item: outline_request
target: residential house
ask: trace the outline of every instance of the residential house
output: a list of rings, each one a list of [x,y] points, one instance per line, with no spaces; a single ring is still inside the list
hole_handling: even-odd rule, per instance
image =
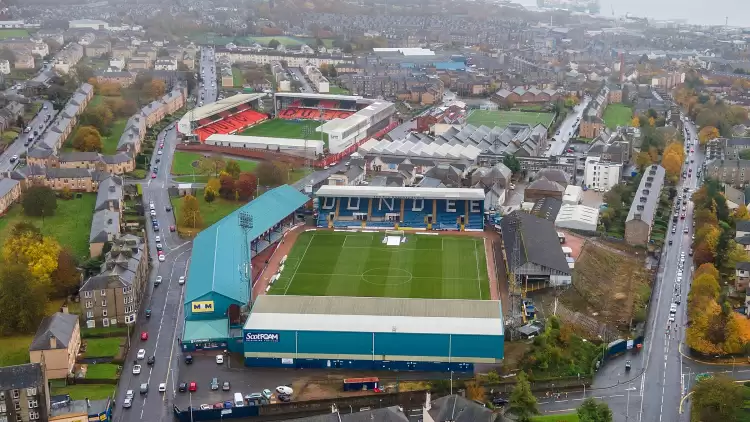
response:
[[[750,287],[750,262],[738,262],[736,265],[734,289],[738,292],[744,291]]]
[[[11,127],[17,126],[18,117],[23,115],[24,110],[24,106],[16,101],[10,101],[7,105],[0,110],[0,131],[4,131]]]
[[[706,166],[706,178],[714,179],[728,185],[740,188],[750,183],[750,160],[736,159],[715,159],[708,162]]]
[[[620,182],[623,170],[621,163],[618,163],[602,160],[600,156],[587,157],[584,172],[584,184],[587,188],[592,189],[598,192],[607,192]]]
[[[71,43],[63,47],[63,49],[56,53],[54,57],[53,68],[63,73],[68,73],[84,56],[84,47],[77,43]]]
[[[591,100],[584,111],[579,127],[579,135],[584,138],[595,139],[605,127],[605,123],[602,117],[605,110],[609,102],[609,95],[610,91],[609,87],[605,85],[599,91],[595,98]]]
[[[328,185],[337,185],[341,186],[348,185],[358,185],[363,182],[366,174],[365,167],[365,161],[362,159],[354,159],[347,161],[346,168],[331,174],[328,178]]]
[[[115,326],[134,323],[148,283],[148,273],[149,269],[147,243],[142,239],[133,235],[123,235],[112,239],[112,248],[106,255],[99,274],[88,278],[82,285],[79,292],[83,314],[87,328]]]
[[[122,205],[123,196],[122,179],[116,176],[112,176],[104,180],[99,184],[92,223],[90,233],[90,257],[97,257],[101,255],[105,244],[114,240],[121,232],[123,204]]]
[[[557,182],[552,181],[543,176],[538,178],[528,185],[524,192],[524,202],[535,202],[540,199],[546,197],[551,197],[562,201],[562,200],[566,187]]]
[[[4,410],[4,417],[6,421],[23,422],[40,421],[44,422],[49,420],[50,400],[50,395],[46,373],[44,369],[44,363],[29,363],[27,364],[0,367],[0,409]]]
[[[625,222],[625,238],[626,242],[632,245],[646,245],[650,239],[651,232],[663,185],[664,184],[665,172],[664,168],[658,165],[653,165],[646,169],[645,173],[642,178]]]
[[[97,41],[85,46],[85,57],[100,57],[111,52],[111,44],[107,41],[101,40],[103,41]]]
[[[22,189],[19,181],[9,178],[2,178],[0,181],[0,215],[5,214],[12,204],[13,204],[20,200]]]
[[[15,54],[14,69],[35,69],[35,61],[33,55],[30,54],[30,52],[17,52]]]
[[[136,74],[128,71],[97,71],[93,73],[98,83],[113,83],[117,84],[122,87],[128,87],[134,83]]]
[[[0,72],[4,75],[6,75],[10,74],[11,70],[10,62],[6,59],[2,59],[1,61],[0,59]]]
[[[69,376],[73,371],[81,344],[80,327],[78,317],[66,312],[57,312],[52,315],[44,318],[37,330],[29,348],[30,359],[31,363],[44,363],[47,379],[63,379]]]

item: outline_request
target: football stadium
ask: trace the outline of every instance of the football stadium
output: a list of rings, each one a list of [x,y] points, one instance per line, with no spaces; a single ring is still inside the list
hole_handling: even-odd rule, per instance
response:
[[[470,371],[478,364],[494,364],[503,359],[503,321],[500,300],[494,300],[488,274],[495,271],[493,262],[487,259],[483,228],[483,191],[474,189],[442,189],[367,187],[324,186],[314,194],[319,211],[318,227],[301,228],[300,208],[310,199],[286,185],[268,192],[198,235],[194,243],[185,296],[185,338],[182,345],[183,351],[225,348],[243,354],[246,367],[343,368],[370,370]],[[258,283],[257,270],[245,271],[252,279],[242,280],[243,258],[277,246],[282,239],[293,243],[285,256],[274,255],[270,261],[279,263],[262,279],[270,282],[251,289],[247,283]],[[255,221],[254,227],[242,236],[241,219]]]
[[[369,139],[387,131],[399,123],[392,120],[396,109],[391,102],[368,99],[358,96],[294,93],[275,93],[273,100],[274,108],[272,113],[266,113],[261,106],[266,94],[237,94],[236,95],[195,109],[183,117],[178,124],[178,131],[187,138],[207,144],[227,147],[271,150],[314,159],[317,166],[325,166],[342,159],[355,151],[357,147]]]

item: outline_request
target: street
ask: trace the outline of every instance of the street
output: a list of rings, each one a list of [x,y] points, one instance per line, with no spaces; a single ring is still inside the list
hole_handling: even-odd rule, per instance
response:
[[[26,123],[30,129],[29,133],[20,133],[16,140],[4,151],[0,157],[0,172],[6,172],[10,171],[18,164],[17,160],[13,162],[10,161],[11,157],[15,156],[19,157],[33,147],[33,143],[27,146],[23,145],[31,135],[35,141],[41,138],[44,131],[55,119],[54,118],[57,111],[53,109],[52,103],[48,101],[44,101],[42,107],[37,114],[31,121]],[[46,122],[45,120],[47,115],[51,116]],[[35,130],[38,135],[33,135]]]
[[[569,113],[558,129],[559,134],[548,140],[549,148],[543,155],[546,157],[563,155],[568,144],[573,135],[576,131],[581,118],[586,107],[592,98],[588,97],[584,97],[580,104],[574,107],[573,112]]]
[[[167,189],[171,185],[169,171],[178,139],[174,125],[170,125],[158,135],[157,145],[163,143],[162,155],[153,154],[150,165],[159,169],[155,177],[142,183],[144,209],[148,210],[150,202],[154,204],[160,229],[157,233],[148,225],[149,248],[153,267],[144,301],[139,311],[139,316],[134,328],[136,334],[130,337],[135,339],[129,350],[117,391],[113,421],[122,422],[166,420],[170,418],[171,408],[179,378],[179,361],[182,356],[179,345],[183,326],[183,296],[185,286],[178,283],[179,277],[187,275],[191,252],[192,242],[183,240],[168,228],[176,223],[174,213],[165,211],[171,205]],[[206,75],[206,81],[215,80],[215,66],[213,54],[204,49],[201,58],[201,73]],[[217,88],[209,83],[200,86],[199,94],[208,104],[216,100]],[[138,360],[143,369],[140,375],[133,375],[132,370],[139,349],[145,349],[146,359]],[[164,262],[158,262],[155,236],[159,236],[166,258]],[[121,407],[128,389],[134,392],[133,406],[128,409]],[[148,395],[138,394],[141,383],[148,384]],[[148,341],[140,341],[140,332],[148,332]],[[150,355],[155,357],[154,365],[148,366],[146,360]],[[158,389],[160,383],[166,384],[166,393],[159,393]],[[160,287],[153,286],[157,276],[163,277]],[[152,311],[150,319],[145,317],[146,308]]]

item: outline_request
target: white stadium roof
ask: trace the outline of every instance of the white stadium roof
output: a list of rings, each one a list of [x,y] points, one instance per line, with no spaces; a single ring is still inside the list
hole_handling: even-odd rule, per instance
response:
[[[325,185],[320,187],[316,193],[317,196],[328,197],[352,197],[375,198],[412,198],[435,199],[470,200],[485,200],[485,194],[483,189],[465,188],[435,188],[413,187],[394,187],[372,186],[347,186]]]
[[[415,142],[407,140],[402,140],[392,141],[371,139],[359,147],[360,153],[365,154],[390,155],[394,156],[412,158],[456,159],[465,159],[471,161],[475,161],[482,150],[472,144],[440,144],[433,142]]]
[[[325,94],[313,93],[285,92],[278,92],[273,95],[280,97],[302,98],[313,99],[327,99],[343,101],[349,100],[350,101],[359,101],[365,99],[361,96],[349,95]]]
[[[503,321],[500,301],[481,300],[419,299],[355,297],[260,295],[257,299],[244,326],[244,330],[282,331],[319,331],[352,332],[462,334],[467,335],[493,335],[498,336],[503,334]]]
[[[198,107],[187,113],[185,115],[192,119],[193,122],[210,116],[222,111],[227,110],[240,104],[244,103],[265,97],[266,93],[254,93],[252,94],[240,94],[228,97],[206,105]]]

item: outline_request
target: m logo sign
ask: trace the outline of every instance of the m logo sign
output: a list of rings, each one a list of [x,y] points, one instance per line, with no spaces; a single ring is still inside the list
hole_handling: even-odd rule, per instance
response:
[[[214,301],[197,301],[192,303],[192,313],[203,313],[214,312]]]

